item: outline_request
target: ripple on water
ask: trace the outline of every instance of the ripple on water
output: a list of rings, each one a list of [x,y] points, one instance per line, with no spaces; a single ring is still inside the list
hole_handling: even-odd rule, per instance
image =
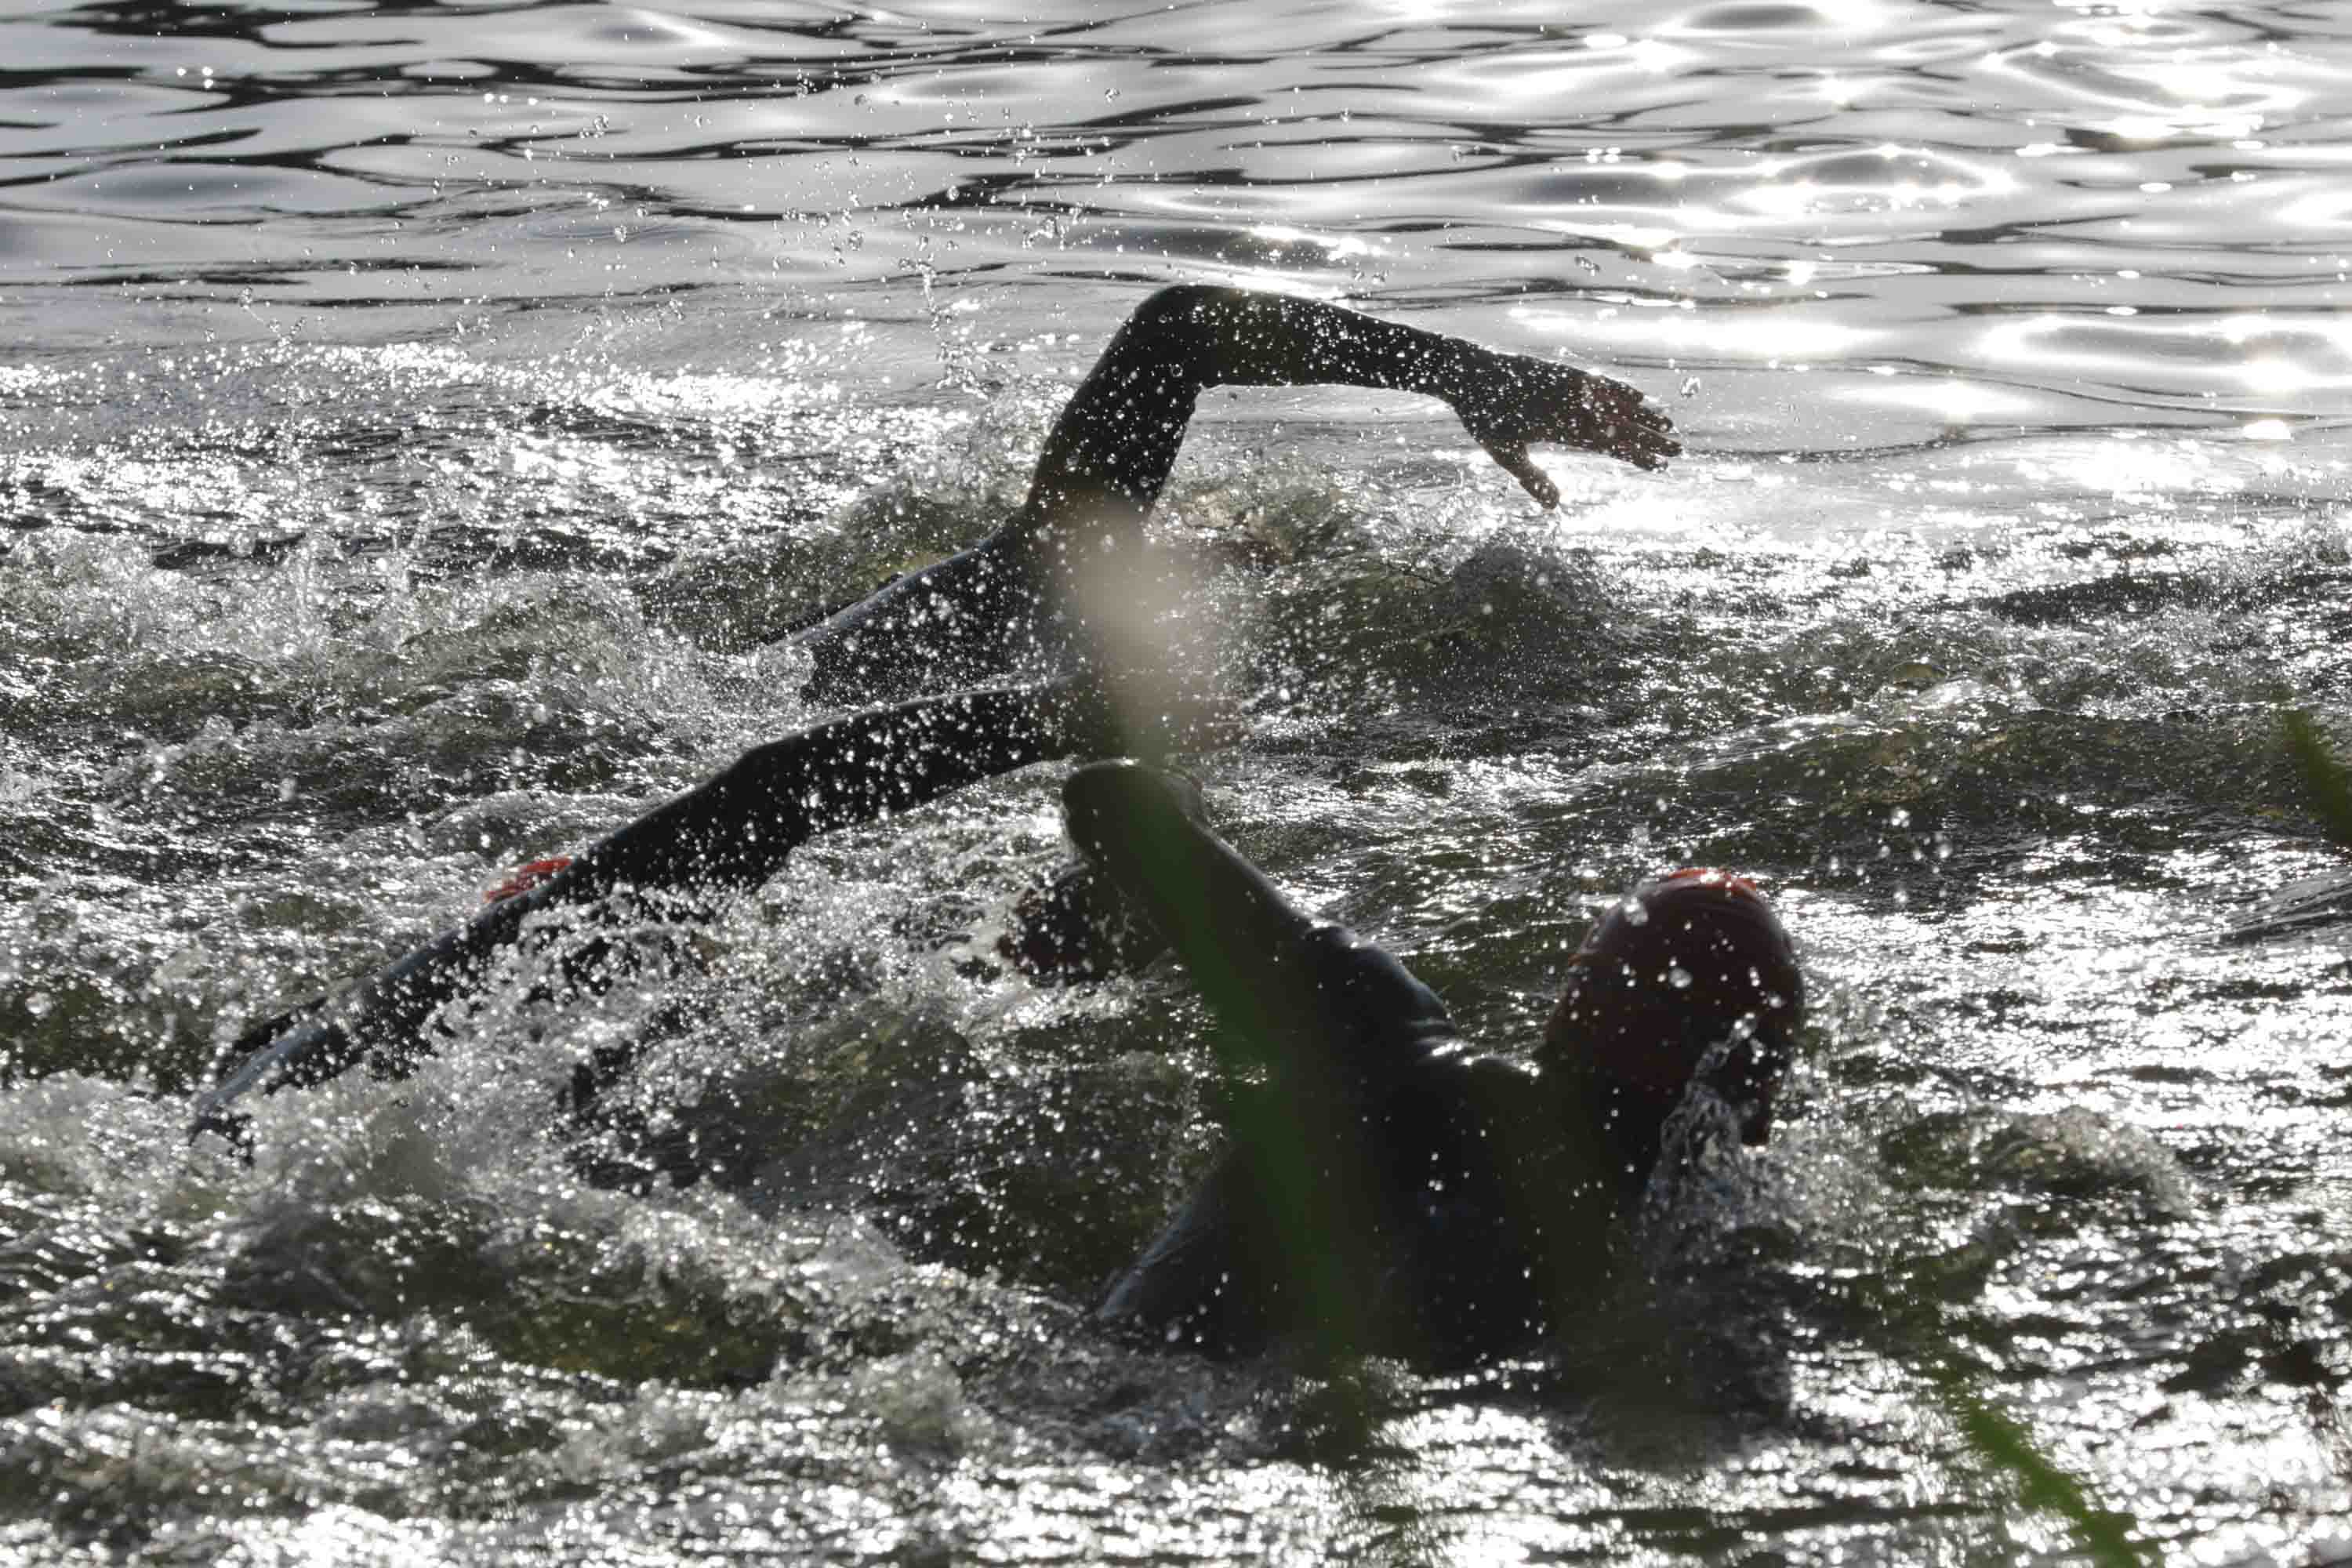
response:
[[[63,10],[8,22],[5,312],[0,510],[0,1542],[44,1560],[93,1546],[160,1557],[1277,1559],[1541,1554],[1965,1560],[2066,1550],[1948,1430],[1921,1366],[1949,1356],[2153,1542],[2224,1560],[2325,1555],[2345,1513],[2345,920],[2213,942],[2271,888],[2343,878],[2275,743],[2281,684],[2341,740],[2347,621],[2339,434],[2344,21],[2327,7],[1695,0],[1603,16],[1538,0],[1134,7],[919,0],[910,7],[247,12]],[[1210,1152],[1213,1062],[1196,1004],[1171,975],[1043,995],[991,956],[1008,906],[1063,858],[1051,769],[821,846],[702,936],[696,973],[535,1000],[528,968],[495,982],[424,1074],[269,1103],[256,1167],[181,1141],[176,1089],[232,1030],[459,917],[515,859],[579,843],[803,717],[795,660],[757,647],[804,613],[983,531],[1017,495],[1047,414],[1125,308],[1177,276],[1310,287],[1517,346],[1616,366],[1671,405],[1695,449],[1663,477],[1555,454],[1569,506],[1538,518],[1434,406],[1279,392],[1209,400],[1159,532],[1205,558],[1251,739],[1201,765],[1221,822],[1304,899],[1400,945],[1486,1043],[1525,1040],[1599,901],[1660,864],[1731,858],[1766,878],[1802,942],[1822,997],[1774,1145],[1704,1176],[1638,1278],[1545,1359],[1438,1380],[1373,1367],[1355,1385],[1113,1345],[1074,1321]],[[547,1136],[570,1068],[598,1047],[636,1053],[613,1127]]]
[[[2137,384],[2145,394],[2179,397],[2227,395],[2232,407],[2243,408],[2249,400],[2298,412],[2336,403],[2352,378],[2352,329],[2334,311],[2294,312],[2275,309],[2261,312],[2173,312],[2147,316],[2042,310],[1990,322],[1978,337],[1988,358],[2042,376],[2056,367]]]
[[[740,66],[778,54],[777,37],[788,37],[794,56],[842,54],[856,47],[824,24],[835,18],[782,8],[771,27],[749,28],[726,21],[644,8],[558,4],[533,8],[528,22],[508,12],[437,12],[411,16],[341,16],[275,17],[261,35],[273,48],[331,51],[347,69],[426,60],[510,65],[544,60],[551,79],[614,79],[607,68],[626,68],[616,79],[633,87],[691,82],[694,72]]]
[[[1889,143],[1868,148],[1843,147],[1804,152],[1768,161],[1727,202],[1769,218],[1832,214],[1850,219],[1856,215],[1958,208],[1987,198],[2014,195],[2019,184],[2005,165],[1943,151]],[[1851,223],[1842,223],[1841,238],[1854,232]]]
[[[2326,79],[2317,63],[2264,47],[2256,29],[2216,15],[2173,12],[2064,23],[2050,37],[1995,55],[1987,67],[2028,95],[2031,106],[2059,124],[2134,143],[2206,142],[2243,139],[2298,121]]]

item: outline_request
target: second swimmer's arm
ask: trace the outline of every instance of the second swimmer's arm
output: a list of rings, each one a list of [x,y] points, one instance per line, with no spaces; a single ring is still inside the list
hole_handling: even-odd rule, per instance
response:
[[[475,984],[495,956],[521,939],[528,919],[542,910],[590,905],[617,892],[725,892],[754,889],[782,868],[792,849],[822,833],[915,806],[980,780],[1051,758],[1118,752],[1129,742],[1109,704],[1091,682],[1067,680],[1045,686],[981,691],[855,714],[751,751],[713,779],[649,812],[586,849],[553,877],[445,932],[330,1005],[286,1016],[284,1031],[266,1040],[199,1105],[199,1121],[212,1119],[244,1091],[321,1083],[364,1058],[390,1074],[404,1071],[431,1048],[425,1026],[440,1005]],[[581,963],[593,963],[603,949],[590,943]]]
[[[624,886],[751,889],[776,874],[793,847],[821,833],[905,810],[983,779],[1044,760],[1120,749],[1108,706],[1091,682],[1066,680],[1045,686],[989,689],[856,713],[750,751],[717,776],[611,835],[577,859],[565,877],[574,900]]]
[[[1066,520],[1140,521],[1165,483],[1201,391],[1214,385],[1340,384],[1436,395],[1454,406],[1472,435],[1542,503],[1552,505],[1558,493],[1526,454],[1529,443],[1549,442],[1601,451],[1652,468],[1680,449],[1669,434],[1669,423],[1629,386],[1553,362],[1511,353],[1309,299],[1208,286],[1178,286],[1155,293],[1121,328],[1062,414],[1042,455],[1017,529],[1035,535]]]
[[[1312,300],[1224,288],[1179,285],[1154,293],[1119,330],[1059,416],[1037,464],[1024,508],[997,535],[952,559],[908,575],[798,636],[816,662],[808,690],[821,700],[870,696],[950,675],[959,682],[1004,669],[1019,651],[1067,635],[1066,605],[1052,589],[1066,564],[1059,552],[1071,541],[1132,544],[1169,476],[1202,390],[1222,384],[1342,384],[1435,395],[1451,404],[1472,437],[1543,506],[1556,504],[1557,489],[1528,455],[1529,445],[1548,443],[1596,450],[1652,468],[1680,450],[1667,421],[1631,386],[1552,361],[1507,353]]]

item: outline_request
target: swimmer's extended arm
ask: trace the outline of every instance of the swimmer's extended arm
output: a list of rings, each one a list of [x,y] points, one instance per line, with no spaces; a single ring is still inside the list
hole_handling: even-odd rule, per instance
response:
[[[1667,419],[1628,385],[1557,363],[1504,352],[1308,299],[1211,286],[1177,286],[1156,292],[1120,329],[1066,408],[1047,441],[1016,529],[1035,536],[1066,522],[1139,521],[1154,503],[1172,466],[1200,392],[1213,386],[1339,384],[1435,395],[1454,405],[1470,434],[1546,508],[1557,504],[1558,489],[1528,456],[1529,444],[1547,443],[1582,447],[1655,468],[1679,450]]]
[[[791,850],[818,834],[902,811],[974,783],[1042,760],[1120,752],[1139,738],[1129,733],[1096,685],[1075,679],[1045,686],[974,692],[856,714],[751,751],[713,779],[610,835],[530,890],[501,900],[326,1005],[271,1021],[282,1031],[252,1043],[258,1047],[198,1104],[198,1128],[218,1123],[228,1103],[246,1091],[320,1083],[363,1059],[385,1075],[403,1074],[431,1048],[427,1027],[436,1009],[477,983],[499,953],[550,922],[531,919],[551,910],[594,905],[614,894],[721,894],[756,889],[782,867]],[[589,984],[604,946],[591,942],[565,970],[568,981]]]

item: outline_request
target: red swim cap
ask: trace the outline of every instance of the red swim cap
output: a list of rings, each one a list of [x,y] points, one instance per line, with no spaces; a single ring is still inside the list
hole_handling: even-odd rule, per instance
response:
[[[567,868],[572,863],[571,857],[559,855],[535,860],[517,868],[502,880],[483,893],[484,904],[493,904],[530,890]]]
[[[1792,943],[1763,893],[1746,878],[1708,868],[1685,868],[1644,885],[1602,916],[1570,963],[1569,978],[1546,1033],[1544,1058],[1550,1068],[1592,1074],[1665,1114],[1678,1100],[1708,1052],[1728,1037],[1743,1040],[1717,1085],[1742,1108],[1744,1141],[1760,1143],[1769,1126],[1772,1097],[1789,1058],[1790,1038],[1803,1016],[1803,981]]]

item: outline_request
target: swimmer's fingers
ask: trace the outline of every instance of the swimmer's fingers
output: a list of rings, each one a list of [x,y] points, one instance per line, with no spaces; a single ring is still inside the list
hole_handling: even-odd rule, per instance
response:
[[[1576,384],[1566,400],[1570,405],[1567,432],[1548,438],[1611,455],[1649,470],[1663,468],[1668,458],[1682,452],[1681,444],[1673,437],[1671,420],[1633,386],[1611,378],[1569,370]]]
[[[1493,376],[1456,401],[1457,411],[1472,436],[1544,506],[1555,504],[1557,491],[1527,458],[1527,447],[1538,443],[1565,446],[1602,453],[1649,469],[1659,468],[1682,448],[1671,433],[1671,421],[1631,385],[1568,366],[1505,355]]]
[[[1485,448],[1496,463],[1514,477],[1526,491],[1543,508],[1549,510],[1557,506],[1559,497],[1558,487],[1534,461],[1524,445],[1485,443]]]
[[[1671,421],[1630,384],[1562,365],[1541,363],[1529,371],[1512,412],[1514,433],[1524,442],[1543,442],[1596,451],[1652,470],[1682,450],[1671,433]]]

